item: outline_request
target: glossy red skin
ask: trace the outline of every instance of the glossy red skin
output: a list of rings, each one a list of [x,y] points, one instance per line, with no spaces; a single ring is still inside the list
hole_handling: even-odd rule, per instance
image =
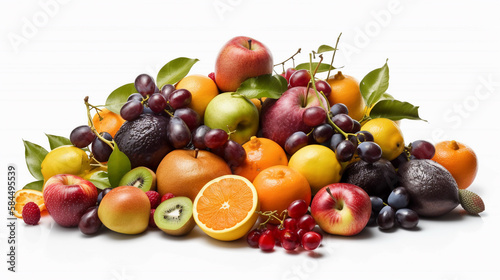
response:
[[[221,92],[234,92],[240,85],[244,81],[249,78],[272,73],[273,69],[273,58],[270,50],[265,45],[258,41],[249,37],[242,36],[238,36],[227,42],[221,49],[217,57],[215,65],[215,80],[218,87]],[[249,45],[248,40],[252,40],[251,45],[251,49],[248,48]]]
[[[45,205],[49,213],[58,224],[64,227],[74,227],[78,226],[81,217],[87,210],[89,208],[96,205],[98,193],[96,187],[92,183],[77,176],[68,174],[62,174],[51,177],[46,183],[43,189],[43,194]]]
[[[295,87],[290,89],[288,89],[278,100],[268,99],[264,102],[261,112],[261,125],[263,137],[268,138],[276,142],[283,147],[287,138],[296,131],[302,131],[306,133],[310,133],[311,127],[305,125],[302,119],[302,116],[306,108],[321,105],[320,100],[312,88],[309,90],[309,94],[307,94],[307,102],[305,106],[303,106],[303,102],[306,98],[306,87]],[[323,106],[327,106],[326,100],[321,96]]]
[[[371,204],[369,196],[364,190],[357,186],[345,183],[334,183],[326,186],[319,190],[315,196],[311,204],[311,213],[320,227],[326,232],[333,234],[348,236],[359,234],[364,229],[368,222],[371,214]],[[335,200],[330,195],[325,189],[329,188],[331,193]]]

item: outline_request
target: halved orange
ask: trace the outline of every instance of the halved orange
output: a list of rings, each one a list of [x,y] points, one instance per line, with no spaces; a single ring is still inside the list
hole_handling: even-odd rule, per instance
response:
[[[253,226],[258,218],[259,202],[256,189],[250,181],[242,176],[234,175],[224,175],[210,181],[201,189],[196,198],[193,205],[193,216],[196,223],[206,234],[216,239],[224,241],[230,241],[238,239],[244,236]]]
[[[39,207],[41,212],[45,210],[45,206],[42,192],[36,190],[26,189],[22,189],[17,191],[14,195],[13,202],[14,200],[15,204],[13,211],[13,214],[18,218],[22,218],[22,212],[24,205],[28,203],[28,202],[32,202],[36,203]]]

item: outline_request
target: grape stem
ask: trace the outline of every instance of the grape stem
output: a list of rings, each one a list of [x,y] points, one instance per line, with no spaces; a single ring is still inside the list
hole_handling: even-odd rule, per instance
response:
[[[294,58],[295,56],[301,52],[301,48],[299,48],[292,56],[282,62],[281,62],[277,64],[273,65],[273,67],[275,67],[279,65],[282,65],[283,71],[283,73],[285,73],[285,69],[284,67],[285,63],[289,61],[290,60],[294,61],[293,62],[293,67],[295,67]]]
[[[279,215],[275,215],[277,214],[277,210],[269,211],[261,212],[263,211],[256,211],[257,214],[267,217],[267,219],[263,222],[259,224],[258,228],[263,228],[270,220],[274,218],[280,222],[279,228],[282,229],[283,227],[284,220],[288,217],[288,212],[285,208]]]
[[[87,112],[88,124],[92,131],[98,138],[109,146],[113,149],[114,149],[114,141],[110,141],[106,139],[98,133],[94,126],[90,112],[91,109],[95,109],[96,111],[100,110],[95,106],[91,105],[88,101],[89,101],[89,97],[87,95],[84,99],[84,100],[86,107]]]
[[[329,69],[327,76],[327,80],[330,76],[330,73],[333,68],[334,59],[336,54],[337,48],[338,50],[338,45],[340,38],[342,34],[343,33],[340,33],[337,39],[334,50],[332,57],[332,58]]]

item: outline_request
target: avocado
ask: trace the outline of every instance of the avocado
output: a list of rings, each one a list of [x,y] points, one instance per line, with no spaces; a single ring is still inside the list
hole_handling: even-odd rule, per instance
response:
[[[408,207],[417,212],[420,216],[435,217],[443,215],[454,209],[459,203],[459,194],[457,184],[452,175],[441,165],[431,160],[425,160],[411,160],[401,165],[398,169],[397,173],[400,186],[406,188],[410,195],[410,203]]]
[[[123,124],[115,136],[115,141],[118,147],[130,160],[132,168],[143,166],[151,169],[155,171],[164,156],[172,150],[167,139],[167,134],[168,118],[164,116],[153,114],[141,114],[138,118],[132,121],[128,121]]]
[[[369,196],[376,196],[382,198],[385,202],[389,194],[397,186],[397,177],[395,169],[390,162],[384,159],[382,159],[374,163],[370,163],[360,160],[356,162],[349,164],[344,171],[340,182],[353,184],[360,187],[366,191]]]

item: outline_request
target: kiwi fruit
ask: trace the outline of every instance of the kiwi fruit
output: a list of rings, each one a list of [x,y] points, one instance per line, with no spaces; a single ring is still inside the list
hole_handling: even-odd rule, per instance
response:
[[[154,220],[159,229],[170,235],[178,236],[187,234],[194,228],[195,224],[193,216],[193,205],[191,200],[187,197],[180,196],[168,199],[162,202],[156,209],[154,213]]]
[[[152,190],[156,190],[156,174],[150,169],[146,167],[136,167],[125,174],[119,182],[119,186],[133,186],[143,190],[144,192]]]

